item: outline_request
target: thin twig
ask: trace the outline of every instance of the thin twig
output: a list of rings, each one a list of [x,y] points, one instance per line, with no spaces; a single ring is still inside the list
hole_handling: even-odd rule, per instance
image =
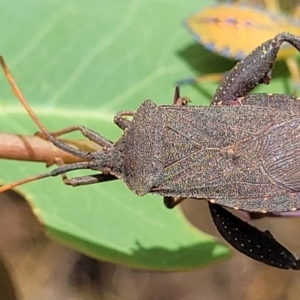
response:
[[[38,136],[30,135],[20,135],[4,133],[0,133],[0,158],[5,159],[39,162],[44,162],[48,167],[55,163],[55,158],[60,158],[66,164],[82,161],[81,159],[61,150],[55,146],[50,142]],[[74,147],[83,150],[91,151],[99,150],[99,146],[87,140],[72,140],[64,139],[64,143],[65,142]]]

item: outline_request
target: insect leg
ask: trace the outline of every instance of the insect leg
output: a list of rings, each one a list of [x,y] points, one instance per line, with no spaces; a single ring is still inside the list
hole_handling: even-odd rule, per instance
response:
[[[225,240],[233,246],[237,250],[253,259],[278,268],[300,270],[300,263],[298,259],[296,259],[292,253],[279,243],[274,238],[269,231],[263,232],[238,218],[221,206],[216,204],[209,203],[209,208],[216,227]]]
[[[0,187],[0,193],[11,189],[26,183],[45,178],[55,176],[62,175],[67,172],[75,170],[84,169],[90,169],[90,163],[89,161],[85,161],[83,162],[79,162],[61,166],[48,172],[47,172],[37,175],[30,177],[4,185]]]
[[[297,95],[299,91],[300,87],[300,75],[299,68],[297,60],[294,56],[290,56],[285,59],[286,63],[293,82],[293,88],[292,93],[293,95]],[[268,11],[275,13],[280,13],[280,8],[279,1],[275,0],[264,0],[264,5]],[[299,10],[297,13],[297,7],[293,12],[292,16],[296,19],[299,19]]]
[[[130,127],[131,121],[125,118],[129,116],[133,117],[134,116],[136,112],[134,111],[121,111],[117,113],[114,118],[114,123],[123,130]],[[175,88],[175,90],[173,98],[173,104],[176,105],[187,105],[187,104],[190,100],[186,97],[180,97],[180,89],[178,85]]]
[[[110,174],[110,170],[107,166],[109,159],[109,155],[104,151],[96,151],[91,154],[92,160],[88,161],[78,162],[64,165],[62,160],[58,159],[56,161],[59,167],[48,172],[47,172],[7,184],[0,187],[0,193],[26,183],[45,178],[50,177],[61,175],[65,184],[74,186],[85,185],[107,181],[118,179],[114,175]],[[86,169],[101,170],[103,173],[72,178],[69,180],[65,174],[68,172],[82,169]]]
[[[245,59],[237,63],[235,67],[226,76],[214,95],[213,102],[215,104],[220,104],[229,105],[233,102],[246,95],[256,86],[261,83],[269,83],[271,78],[272,69],[278,52],[282,44],[286,42],[290,44],[300,51],[300,38],[285,32],[279,34],[273,39],[266,41],[249,54]]]
[[[67,177],[66,172],[62,173],[61,173],[63,181],[66,185],[70,185],[74,187],[84,185],[92,184],[109,181],[117,179],[119,179],[110,173],[109,170],[103,169],[103,173],[98,174],[88,175],[70,178]],[[65,165],[62,159],[58,158],[54,160],[57,162],[55,163],[59,166],[58,170],[60,168],[64,168]],[[53,173],[56,171],[54,170],[51,172]]]
[[[180,89],[179,85],[176,85],[174,94],[173,99],[173,105],[185,106],[188,105],[188,102],[191,102],[189,98],[187,97],[181,97],[180,94]]]
[[[187,198],[180,197],[176,197],[164,196],[163,199],[165,207],[169,208],[170,209],[174,208],[176,206],[184,200]]]
[[[131,121],[125,118],[129,116],[134,116],[135,112],[136,111],[119,111],[114,117],[114,122],[117,126],[123,130],[130,127]]]
[[[91,159],[93,158],[90,152],[77,149],[72,147],[64,142],[57,139],[53,136],[51,134],[45,127],[38,117],[36,115],[27,102],[20,89],[14,79],[3,58],[3,57],[0,56],[0,63],[2,67],[4,73],[13,91],[32,119],[37,125],[41,131],[44,136],[56,146],[62,150],[81,158],[86,159]]]
[[[92,184],[110,181],[118,179],[118,178],[111,174],[107,174],[99,173],[101,174],[89,175],[71,178],[67,178],[66,176],[63,176],[63,180],[66,185],[70,185],[74,187],[79,186]]]
[[[114,144],[98,133],[84,126],[80,125],[75,125],[54,132],[50,132],[50,134],[54,137],[58,137],[72,132],[79,131],[86,137],[90,140],[103,147],[110,147]],[[47,139],[42,132],[37,132],[36,135],[44,138]]]
[[[299,91],[300,87],[300,76],[299,67],[296,59],[294,58],[296,57],[289,57],[286,59],[286,63],[290,73],[291,77],[293,81],[293,88],[292,93],[293,95],[297,95]]]

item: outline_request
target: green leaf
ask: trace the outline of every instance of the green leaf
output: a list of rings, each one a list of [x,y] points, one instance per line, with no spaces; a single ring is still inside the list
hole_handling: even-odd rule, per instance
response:
[[[171,103],[175,81],[192,75],[192,68],[182,55],[193,41],[181,23],[183,19],[210,1],[135,1],[90,1],[40,1],[27,0],[20,2],[0,1],[0,24],[3,29],[0,36],[1,52],[31,106],[51,132],[80,123],[99,132],[111,140],[116,140],[122,133],[113,123],[113,115],[120,110],[135,110],[147,97],[159,104]],[[136,267],[160,270],[182,270],[200,267],[228,255],[228,249],[213,238],[197,230],[188,223],[179,209],[169,210],[164,208],[161,198],[152,196],[137,197],[120,181],[75,188],[65,186],[60,178],[49,178],[22,186],[18,190],[23,193],[51,237],[95,257]],[[0,79],[0,131],[21,134],[31,134],[38,129],[15,98],[3,75]],[[9,182],[46,171],[43,164],[1,160],[0,165],[0,178],[2,182]],[[204,88],[207,94],[201,95],[194,87],[186,87],[182,92],[192,98],[194,104],[208,104],[216,85],[208,84]],[[83,174],[75,172],[74,176]]]

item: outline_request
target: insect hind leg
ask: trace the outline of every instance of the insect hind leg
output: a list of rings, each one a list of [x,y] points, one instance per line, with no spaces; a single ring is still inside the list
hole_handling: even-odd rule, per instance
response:
[[[222,237],[236,249],[251,258],[277,268],[300,270],[300,263],[298,259],[296,259],[292,253],[279,243],[276,240],[269,231],[261,231],[240,219],[232,214],[220,205],[209,203],[210,212],[215,225]]]
[[[273,66],[280,48],[283,43],[286,42],[292,45],[300,52],[300,38],[287,32],[283,32],[275,36],[274,38],[267,41],[262,44],[253,51],[243,60],[236,64],[236,66],[231,70],[217,90],[214,96],[214,104],[230,105],[231,102],[247,95],[253,88],[262,83],[269,83],[271,79],[271,75]]]

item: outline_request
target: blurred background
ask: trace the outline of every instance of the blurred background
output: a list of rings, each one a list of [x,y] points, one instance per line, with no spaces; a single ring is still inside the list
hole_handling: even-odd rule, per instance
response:
[[[0,220],[1,224],[0,247],[2,261],[0,266],[1,294],[0,299],[109,299],[113,300],[120,299],[124,300],[141,299],[186,299],[190,300],[201,299],[298,299],[300,275],[298,271],[287,271],[273,268],[253,260],[233,250],[232,258],[226,261],[216,263],[195,271],[177,272],[158,272],[134,269],[128,267],[95,260],[52,241],[44,235],[41,225],[37,221],[25,201],[19,195],[1,195],[0,206]],[[300,253],[300,242],[298,238],[300,219],[296,218],[290,219],[286,218],[264,219],[252,221],[253,225],[263,230],[269,229],[276,238],[296,255]],[[183,203],[183,209],[188,219],[200,229],[221,239],[212,222],[206,203],[191,200]]]

